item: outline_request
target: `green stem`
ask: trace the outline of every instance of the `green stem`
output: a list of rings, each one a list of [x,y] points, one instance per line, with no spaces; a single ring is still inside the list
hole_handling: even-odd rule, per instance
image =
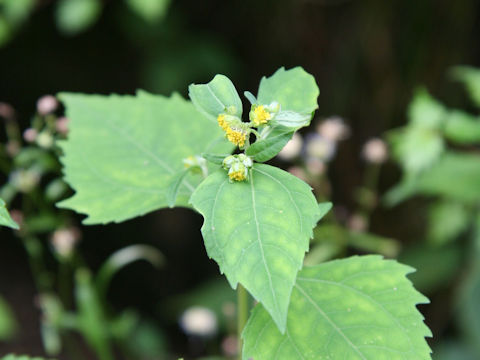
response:
[[[244,287],[240,284],[238,284],[237,289],[237,326],[238,348],[238,359],[241,360],[242,358],[242,351],[243,343],[241,337],[242,332],[246,324],[248,317],[248,293]]]

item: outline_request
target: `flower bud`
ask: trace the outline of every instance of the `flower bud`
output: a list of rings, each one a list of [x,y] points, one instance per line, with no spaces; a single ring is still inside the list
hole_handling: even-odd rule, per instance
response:
[[[190,156],[182,160],[183,163],[185,168],[192,168],[192,171],[195,172],[202,173],[205,178],[208,174],[208,168],[206,159],[201,156],[195,155],[194,156]]]
[[[47,131],[43,131],[36,137],[36,141],[37,145],[41,147],[41,148],[48,149],[52,147],[54,143],[54,139],[51,133]]]
[[[187,309],[182,315],[179,322],[181,327],[186,334],[191,335],[209,338],[216,334],[218,329],[217,318],[214,312],[207,308],[199,306],[194,306]]]
[[[302,137],[298,133],[294,133],[292,138],[284,147],[278,154],[278,157],[284,160],[290,160],[296,158],[300,153],[303,145],[303,141]]]
[[[32,128],[29,128],[24,131],[23,136],[24,140],[29,143],[33,143],[36,139],[38,135],[38,131],[37,130]]]
[[[237,155],[231,155],[226,157],[223,161],[223,168],[228,171],[228,175],[231,182],[236,181],[242,181],[248,179],[248,173],[249,169],[254,165],[252,159],[244,154],[239,154]]]
[[[336,116],[328,118],[317,126],[317,131],[321,136],[334,142],[338,142],[339,141],[344,140],[349,137],[350,133],[350,128],[345,123],[342,118]]]
[[[55,125],[55,127],[56,131],[60,134],[65,135],[68,133],[68,129],[69,119],[65,117],[60,117],[56,120]]]
[[[78,229],[74,227],[65,228],[56,230],[52,235],[51,239],[51,243],[56,253],[62,257],[67,258],[71,256],[73,252],[75,246],[78,242],[80,238],[80,233]]]
[[[376,164],[382,164],[387,160],[388,156],[388,151],[387,146],[383,140],[378,138],[373,138],[368,141],[365,144],[362,151],[362,154],[365,160],[368,162]]]
[[[56,98],[54,96],[50,95],[46,95],[42,97],[37,101],[37,111],[40,115],[44,116],[49,114],[55,112],[58,107],[58,102]]]

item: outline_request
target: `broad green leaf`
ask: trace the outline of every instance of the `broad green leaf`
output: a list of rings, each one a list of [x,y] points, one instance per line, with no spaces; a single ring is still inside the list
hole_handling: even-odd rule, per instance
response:
[[[185,169],[182,159],[205,152],[229,153],[234,146],[224,140],[221,128],[198,113],[191,103],[176,95],[169,98],[138,92],[136,96],[122,96],[116,95],[106,96],[61,93],[60,97],[66,106],[66,114],[71,120],[68,140],[61,142],[60,146],[65,154],[62,160],[66,182],[77,192],[74,196],[60,203],[61,207],[69,208],[90,216],[83,222],[87,224],[117,222],[139,216],[151,211],[168,206],[166,194],[173,178]],[[188,174],[184,179],[178,191],[176,206],[186,206],[190,196],[202,177],[197,174]]]
[[[4,201],[0,198],[0,225],[6,226],[18,230],[19,228],[18,224],[11,218],[6,207],[6,205]]]
[[[423,317],[415,306],[422,303],[427,303],[428,299],[416,291],[406,276],[414,269],[391,260],[384,260],[379,256],[370,255],[337,260],[309,268],[304,268],[298,275],[292,295],[288,314],[287,327],[284,336],[279,332],[269,315],[260,304],[255,307],[242,335],[244,340],[243,359],[251,358],[265,360],[325,359],[374,360],[384,359],[397,360],[417,360],[431,359],[430,350],[424,338],[432,334],[423,322]]]
[[[446,112],[444,106],[430,95],[427,90],[422,88],[417,90],[412,101],[409,106],[408,110],[409,122],[411,126],[427,129],[439,129],[445,120]]]
[[[312,115],[310,114],[303,114],[291,111],[281,111],[277,114],[276,114],[272,122],[278,125],[293,129],[298,129],[305,126],[309,126]]]
[[[189,87],[189,96],[195,107],[209,119],[216,120],[219,114],[226,112],[228,108],[230,114],[241,117],[243,108],[241,100],[232,82],[225,75],[216,75],[208,84],[191,84]]]
[[[17,330],[18,325],[16,321],[12,310],[8,304],[3,297],[0,297],[0,341],[10,340]]]
[[[218,263],[221,272],[225,274],[234,289],[239,281],[258,301],[262,302],[281,331],[285,330],[286,317],[290,296],[297,272],[301,268],[304,256],[309,247],[309,240],[312,236],[312,229],[320,218],[320,209],[308,185],[294,176],[277,168],[262,164],[254,164],[247,181],[231,183],[226,172],[222,170],[211,175],[197,188],[191,199],[193,206],[205,217],[202,231],[208,255]]]
[[[474,144],[480,142],[480,118],[471,115],[462,111],[454,110],[449,113],[443,130],[444,134],[447,139],[457,143],[464,144]]]
[[[165,16],[171,1],[172,0],[127,0],[127,3],[133,11],[134,11],[145,20],[152,23],[161,20]]]
[[[280,126],[274,127],[267,137],[258,140],[246,149],[246,154],[253,157],[257,162],[264,162],[269,160],[278,154],[281,150],[292,137],[294,132],[290,129]]]
[[[56,22],[60,31],[67,35],[75,35],[87,29],[95,23],[100,16],[102,9],[102,5],[100,0],[61,0],[57,3],[56,16]]]
[[[466,66],[457,66],[452,69],[451,74],[453,78],[463,83],[468,91],[468,93],[472,100],[476,105],[480,107],[480,69],[472,67]]]
[[[263,77],[260,83],[257,99],[259,104],[269,104],[274,101],[280,103],[282,111],[291,111],[303,114],[310,114],[318,108],[317,99],[319,95],[319,90],[313,76],[309,74],[301,67],[297,67],[287,70],[282,67],[275,72],[270,78]]]

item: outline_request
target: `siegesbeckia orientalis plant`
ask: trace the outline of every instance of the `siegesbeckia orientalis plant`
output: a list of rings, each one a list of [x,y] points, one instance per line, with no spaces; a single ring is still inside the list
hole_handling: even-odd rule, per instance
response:
[[[207,84],[194,84],[189,87],[190,102],[175,94],[168,98],[140,91],[134,96],[107,96],[59,93],[71,122],[68,140],[61,142],[65,179],[77,193],[59,205],[88,215],[84,224],[100,224],[123,221],[160,208],[179,206],[192,208],[204,217],[202,232],[208,256],[215,260],[232,287],[238,291],[238,326],[243,342],[240,355],[243,359],[430,359],[430,350],[424,338],[431,335],[415,305],[429,301],[415,290],[406,275],[414,269],[375,255],[357,256],[302,268],[314,226],[332,208],[330,203],[318,203],[309,185],[287,172],[263,163],[274,157],[301,127],[308,126],[317,107],[318,88],[313,77],[298,66],[289,70],[281,68],[270,77],[261,80],[257,95],[244,92],[251,106],[247,117],[242,119],[243,103],[233,84],[226,76],[217,75]],[[248,292],[258,302],[248,318]]]

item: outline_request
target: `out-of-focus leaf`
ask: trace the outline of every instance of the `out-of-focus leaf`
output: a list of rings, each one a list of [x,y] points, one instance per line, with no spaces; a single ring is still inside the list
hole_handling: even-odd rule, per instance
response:
[[[426,89],[422,88],[415,92],[413,100],[410,104],[408,109],[409,125],[418,128],[430,129],[432,130],[439,129],[442,125],[445,119],[446,114],[446,110],[444,106],[430,95]]]
[[[446,138],[454,142],[462,144],[473,144],[480,143],[480,118],[471,115],[462,111],[454,110],[449,112],[443,131]]]
[[[0,15],[0,48],[4,45],[10,40],[12,32],[11,26],[4,17]]]
[[[440,247],[436,246],[420,245],[412,247],[404,251],[399,257],[399,261],[418,269],[410,277],[416,288],[424,293],[429,294],[442,287],[447,286],[457,273],[462,266],[463,260],[463,254],[461,246],[457,243],[452,243],[448,245]]]
[[[444,150],[444,142],[439,132],[428,128],[410,127],[405,127],[407,128],[392,131],[389,136],[389,140],[392,146],[392,151],[393,155],[401,164],[408,176],[414,176],[433,165],[440,156]]]
[[[155,323],[148,321],[141,321],[134,329],[130,335],[123,341],[129,351],[135,359],[163,359],[167,353],[167,341],[165,333]]]
[[[39,357],[32,357],[24,355],[20,355],[10,354],[2,357],[1,360],[54,360],[52,359],[47,359]]]
[[[244,360],[251,358],[265,360],[343,359],[399,359],[424,360],[431,359],[429,347],[424,339],[432,334],[423,321],[423,317],[416,307],[417,304],[428,303],[428,299],[415,290],[406,275],[415,270],[392,260],[384,260],[379,256],[371,255],[332,261],[317,266],[304,268],[298,275],[289,308],[286,332],[282,335],[278,330],[272,319],[260,303],[255,307],[242,335],[244,340],[243,355]]]
[[[57,4],[56,15],[56,22],[59,29],[62,32],[66,35],[75,35],[84,31],[94,24],[101,15],[102,5],[99,0],[59,0]]]
[[[4,341],[9,340],[14,336],[17,330],[18,326],[14,316],[13,312],[7,302],[0,296],[0,341]]]
[[[459,235],[467,229],[471,218],[468,211],[463,204],[453,201],[439,201],[431,206],[429,210],[429,218],[428,239],[433,243],[440,245],[444,244],[449,241],[454,240]]]
[[[0,197],[0,225],[1,225],[15,229],[19,230],[19,227],[17,223],[12,219],[6,208],[6,205],[4,201]]]
[[[451,71],[451,76],[455,79],[462,82],[465,86],[467,90],[469,95],[474,103],[480,108],[480,69],[472,67],[466,66],[456,66]]]
[[[8,21],[15,26],[17,26],[28,18],[33,9],[36,5],[36,0],[2,0],[0,2],[2,13]]]
[[[153,23],[163,19],[167,12],[170,4],[171,0],[126,0],[131,9],[141,17],[148,22]]]
[[[436,347],[434,347],[433,352],[435,355],[435,360],[478,360],[478,358],[471,349],[468,345],[458,341],[443,341]]]

